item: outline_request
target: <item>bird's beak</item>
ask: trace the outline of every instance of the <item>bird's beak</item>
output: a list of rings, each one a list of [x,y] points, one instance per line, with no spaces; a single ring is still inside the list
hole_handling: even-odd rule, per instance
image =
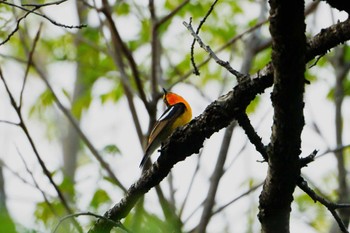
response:
[[[168,92],[165,88],[162,88],[164,93],[165,96]]]

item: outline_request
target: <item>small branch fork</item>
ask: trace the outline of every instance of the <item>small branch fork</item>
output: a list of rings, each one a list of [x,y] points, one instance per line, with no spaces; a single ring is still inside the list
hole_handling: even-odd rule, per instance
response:
[[[190,32],[193,37],[194,37],[195,41],[197,41],[201,48],[203,48],[210,56],[212,58],[216,61],[215,62],[226,69],[237,78],[238,82],[240,82],[244,80],[244,78],[249,77],[249,76],[243,74],[232,68],[230,64],[226,60],[226,62],[222,60],[214,53],[210,47],[211,46],[206,45],[199,36],[198,33],[195,32],[191,24],[191,18],[189,23],[188,23],[184,21],[183,24]],[[194,65],[194,72],[199,74],[199,73],[196,66]],[[192,57],[191,60],[193,57],[193,55],[190,56]],[[196,63],[192,62],[192,64],[194,64]]]
[[[306,181],[301,177],[299,177],[298,184],[297,182],[298,187],[311,197],[315,202],[319,202],[323,205],[330,211],[337,223],[342,232],[344,232],[348,233],[347,227],[345,225],[336,211],[338,209],[346,208],[350,208],[350,203],[343,204],[341,203],[335,203],[331,202],[315,193],[308,185]]]
[[[26,18],[29,14],[34,14],[43,18],[47,20],[54,25],[57,26],[70,29],[80,29],[87,26],[86,24],[76,25],[67,25],[57,22],[44,14],[37,12],[38,9],[45,7],[55,5],[59,5],[63,3],[69,1],[67,0],[62,0],[54,2],[42,4],[25,4],[19,5],[9,2],[5,0],[0,0],[0,7],[1,5],[2,4],[7,5],[21,10],[25,12],[25,14],[17,19],[16,26],[2,42],[0,42],[0,46],[4,44],[9,41],[14,34],[19,30],[19,26],[22,20]]]

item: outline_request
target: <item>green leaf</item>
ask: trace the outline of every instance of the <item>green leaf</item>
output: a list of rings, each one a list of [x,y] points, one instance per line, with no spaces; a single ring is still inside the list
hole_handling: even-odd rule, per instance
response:
[[[247,115],[248,114],[250,114],[254,113],[258,106],[260,102],[260,98],[261,100],[260,96],[256,96],[252,102],[251,100],[251,102],[248,106],[246,110]]]
[[[63,192],[64,193],[69,196],[72,197],[74,197],[75,193],[74,182],[71,177],[64,176],[64,177],[60,185],[59,186],[59,187]]]
[[[42,222],[47,226],[51,227],[53,224],[57,223],[57,215],[60,216],[64,216],[62,215],[66,214],[65,210],[61,202],[57,200],[54,200],[50,201],[50,206],[44,201],[36,204],[36,208],[34,214],[37,220],[38,220]],[[52,210],[52,208],[55,212],[55,215]]]
[[[55,101],[54,96],[50,90],[48,89],[45,90],[45,91],[40,94],[36,102],[36,104],[31,107],[29,112],[29,116],[33,116],[34,113],[39,113],[37,114],[42,115],[44,111],[47,108],[52,106],[54,102]]]
[[[116,11],[115,11],[117,15],[121,16],[122,15],[128,15],[130,12],[130,5],[125,1],[121,1],[120,4],[116,4]]]
[[[5,211],[2,207],[1,209],[2,211],[0,213],[0,222],[1,230],[2,232],[11,233],[15,233],[16,231],[15,225],[13,221],[7,211]]]
[[[83,110],[87,109],[90,105],[92,100],[92,98],[89,91],[85,93],[84,94],[84,95],[77,99],[73,105],[71,110],[73,115],[79,119],[80,119],[82,114]]]
[[[100,99],[102,103],[103,104],[107,102],[108,101],[117,102],[123,95],[123,90],[121,85],[119,84],[117,84],[113,89],[105,93],[100,95]]]
[[[108,144],[110,145],[106,145],[103,149],[102,153],[107,154],[111,154],[113,155],[120,154],[120,151],[118,147],[114,144]]]
[[[111,200],[108,194],[105,190],[101,189],[98,189],[94,194],[90,202],[90,207],[95,208],[93,209],[98,209],[98,207],[102,204],[104,204],[111,201]]]

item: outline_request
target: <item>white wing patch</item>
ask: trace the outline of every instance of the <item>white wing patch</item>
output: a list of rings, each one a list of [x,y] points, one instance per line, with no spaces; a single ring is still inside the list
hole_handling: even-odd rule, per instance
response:
[[[174,114],[173,112],[175,108],[176,107],[172,106],[168,108],[158,120],[158,121],[162,121],[167,119]]]

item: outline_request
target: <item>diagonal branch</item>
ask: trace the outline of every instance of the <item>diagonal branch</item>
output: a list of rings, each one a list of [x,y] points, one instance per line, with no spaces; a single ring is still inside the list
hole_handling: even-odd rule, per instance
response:
[[[301,177],[299,177],[298,183],[297,183],[299,188],[301,189],[311,197],[315,202],[319,202],[326,207],[331,213],[338,224],[342,232],[348,233],[348,231],[345,225],[336,211],[336,209],[350,208],[350,204],[339,204],[331,202],[324,198],[318,195],[310,188],[305,180]]]
[[[202,146],[205,139],[221,129],[228,126],[237,115],[242,113],[255,97],[273,84],[273,67],[269,64],[252,79],[238,84],[233,90],[218,99],[209,105],[202,114],[197,117],[184,127],[178,128],[164,144],[160,156],[155,164],[138,179],[128,190],[125,196],[114,206],[103,215],[109,219],[119,220],[125,217],[130,211],[139,199],[153,187],[161,182],[167,175],[176,163],[199,151]],[[350,39],[350,19],[323,30],[324,32],[317,35],[309,42],[306,53],[307,61],[312,59],[319,54],[315,50],[322,53]],[[89,231],[90,233],[97,232],[109,232],[113,226],[104,220],[99,219]],[[337,35],[337,40],[333,40],[332,33],[328,33],[328,29]],[[340,32],[336,31],[337,28],[341,28]]]
[[[30,52],[29,51],[28,58],[29,56],[25,72],[25,76],[24,76],[21,90],[20,95],[19,103],[19,107],[21,108],[23,100],[23,95],[25,87],[29,72],[29,70],[32,64],[33,56],[38,40],[39,40],[42,26],[42,24],[41,24],[38,30],[34,39],[33,45]]]

